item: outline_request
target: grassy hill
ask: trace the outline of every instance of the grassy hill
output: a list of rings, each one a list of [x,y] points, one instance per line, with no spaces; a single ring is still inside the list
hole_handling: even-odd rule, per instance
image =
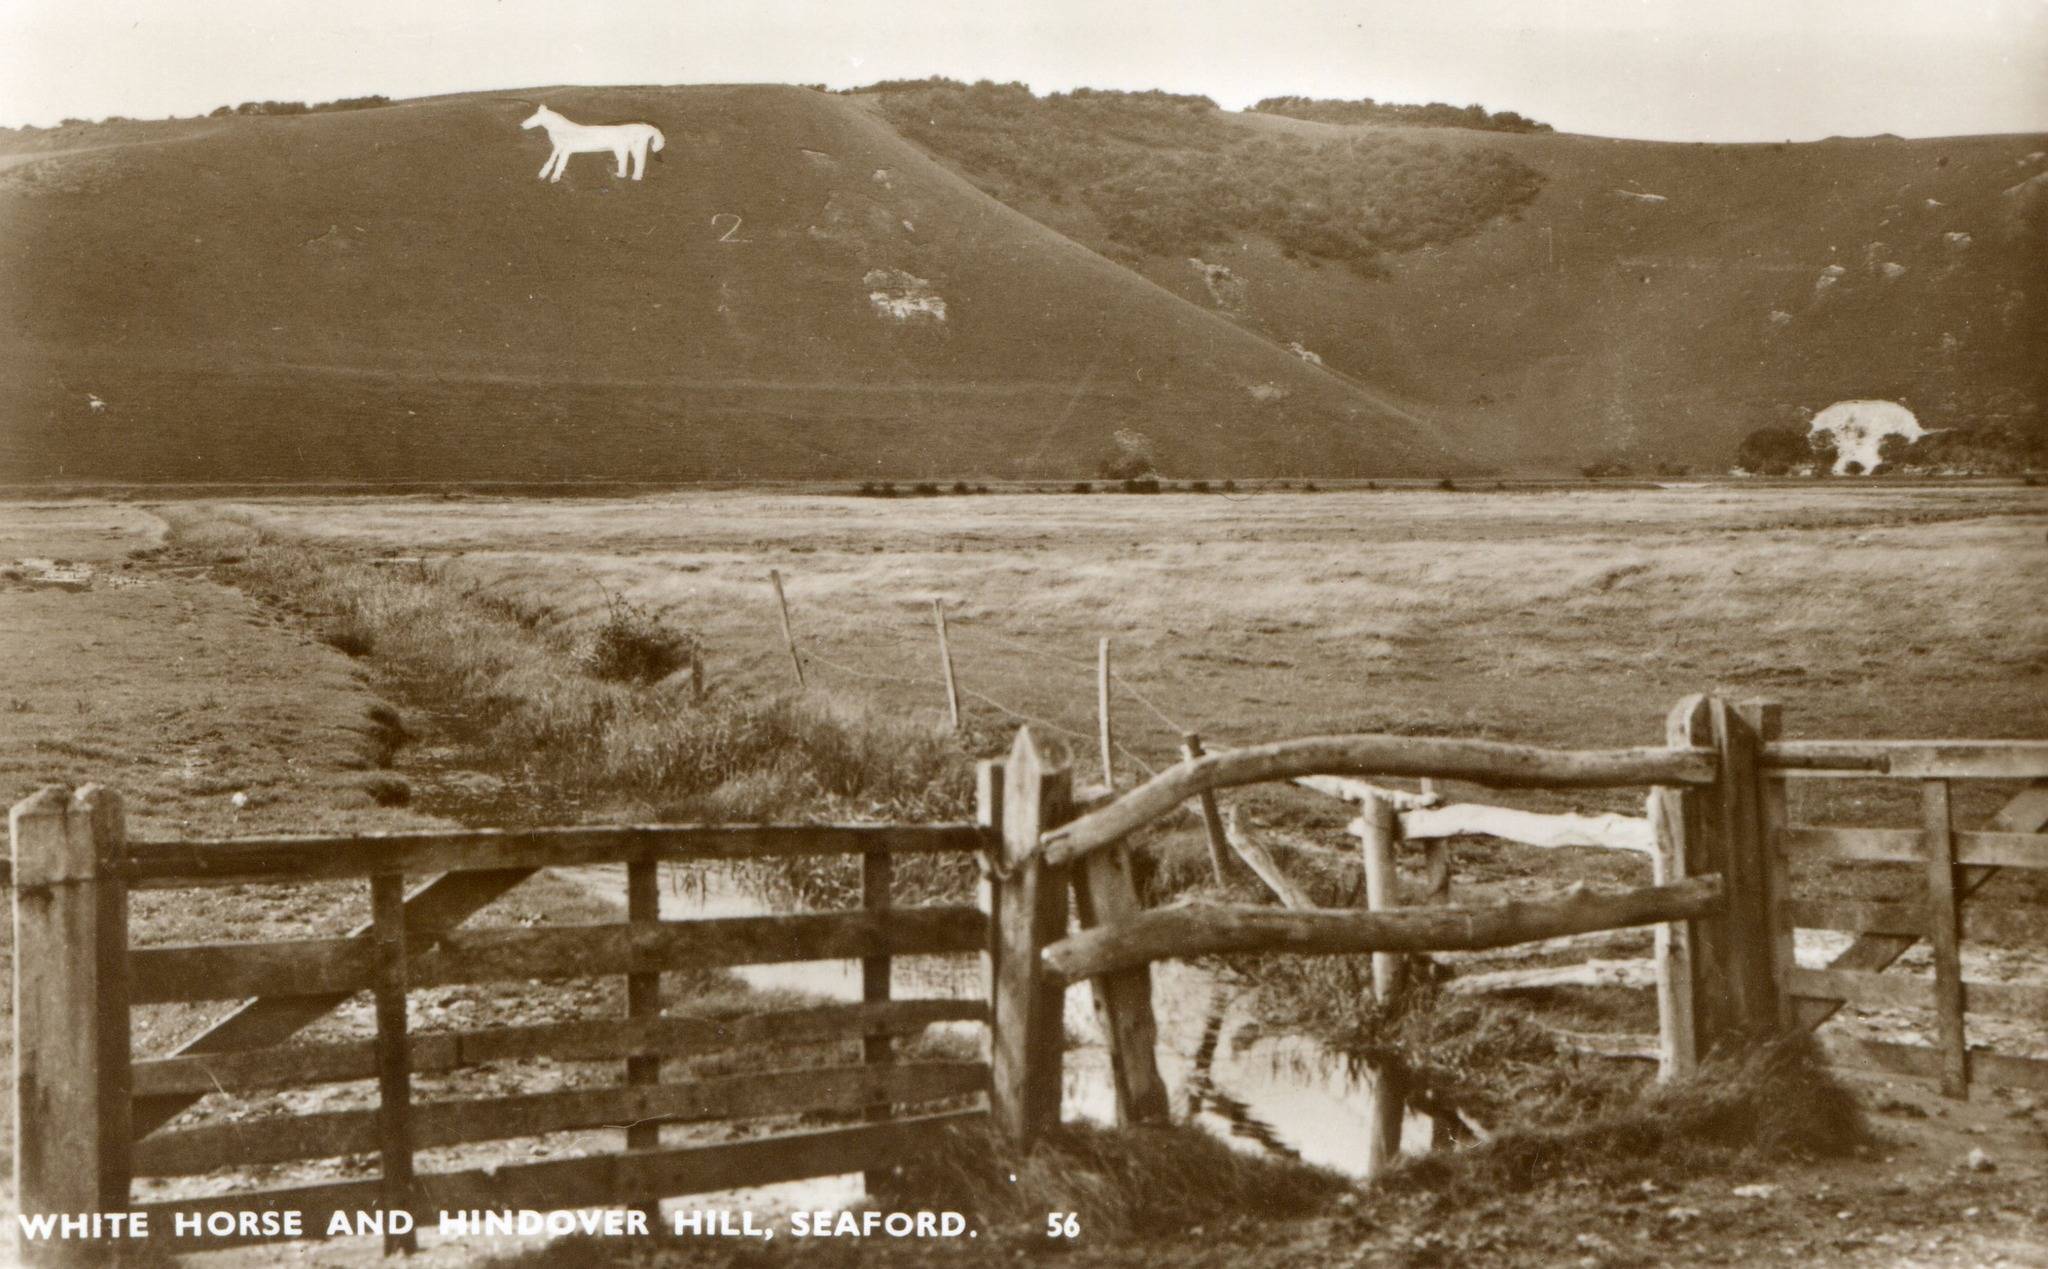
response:
[[[1328,367],[1410,402],[1473,449],[1513,469],[1558,471],[1609,458],[1640,471],[1727,468],[1744,433],[1763,425],[1796,421],[1842,398],[1902,400],[1929,426],[2004,435],[2004,449],[2045,448],[2048,365],[2048,137],[2033,135],[1922,140],[1862,139],[1779,145],[1666,144],[1540,133],[1333,125],[1265,112],[1216,117],[1250,134],[1312,145],[1425,140],[1446,152],[1495,155],[1538,174],[1534,197],[1442,241],[1380,254],[1371,273],[1335,266],[1341,253],[1305,254],[1256,229],[1216,236],[1199,252],[1130,252],[1116,226],[1089,206],[975,160],[972,146],[938,140],[962,169],[1066,234],[1120,257],[1156,282],[1275,341],[1313,353]]]
[[[1438,126],[1340,125],[1150,93],[1034,98],[1013,88],[922,82],[855,97],[773,86],[579,90],[461,95],[337,113],[80,126],[0,140],[0,480],[502,480],[1094,476],[1122,433],[1141,432],[1169,474],[1437,475],[1482,467],[1551,473],[1610,458],[1637,471],[1726,468],[1743,434],[1855,396],[1903,400],[1927,426],[2039,439],[2048,391],[2048,138],[2036,136],[1768,145],[1677,145]],[[612,177],[609,156],[578,155],[558,186],[535,181],[547,142],[516,127],[540,97],[579,120],[651,119],[670,141],[641,184]]]
[[[1470,467],[1423,417],[1163,289],[983,194],[892,131],[866,102],[786,86],[547,91],[548,103],[582,121],[646,118],[665,130],[669,145],[640,184],[614,178],[609,155],[576,156],[558,186],[536,181],[547,141],[516,126],[534,107],[508,93],[455,96],[350,112],[71,128],[0,146],[0,470],[10,480],[505,479],[1093,475],[1119,429],[1143,432],[1171,472],[1425,474]]]

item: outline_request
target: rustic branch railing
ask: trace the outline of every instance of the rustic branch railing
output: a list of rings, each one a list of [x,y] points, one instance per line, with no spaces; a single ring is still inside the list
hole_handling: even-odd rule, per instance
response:
[[[1498,742],[1367,735],[1308,738],[1213,753],[1171,766],[1111,804],[1045,834],[1041,848],[1048,863],[1061,866],[1119,840],[1205,791],[1311,775],[1362,776],[1424,776],[1519,788],[1609,788],[1635,785],[1710,786],[1716,780],[1716,754],[1709,748],[1651,748],[1569,751]]]
[[[1164,959],[1249,952],[1310,954],[1417,953],[1488,949],[1548,938],[1712,916],[1726,909],[1720,878],[1700,877],[1666,886],[1655,886],[1614,894],[1580,894],[1553,900],[1518,901],[1473,908],[1422,908],[1375,912],[1224,905],[1151,909],[1110,927],[1080,932],[1051,944],[1042,952],[1047,967],[1064,980],[1073,981]]]
[[[1184,760],[1105,806],[1066,820],[1067,772],[1046,773],[1028,733],[1020,733],[1009,774],[1010,796],[1030,796],[1041,812],[1021,817],[1008,807],[1001,884],[1017,896],[1000,905],[994,1097],[998,1127],[1027,1143],[1056,1121],[1060,1039],[1055,1027],[1026,1028],[1032,1005],[1079,977],[1094,981],[1111,1036],[1152,1034],[1148,992],[1106,989],[1116,977],[1144,973],[1154,960],[1226,952],[1373,953],[1376,991],[1391,995],[1403,980],[1401,953],[1477,949],[1647,924],[1659,926],[1660,1011],[1667,1021],[1662,1057],[1667,1076],[1690,1071],[1700,1050],[1720,1040],[1774,1029],[1783,1011],[1769,891],[1781,872],[1765,854],[1767,801],[1761,791],[1757,758],[1769,707],[1739,713],[1717,701],[1695,696],[1674,711],[1664,748],[1570,751],[1494,742],[1375,735],[1319,737],[1204,754],[1190,743]],[[1219,832],[1284,901],[1288,910],[1209,906],[1087,914],[1075,935],[1053,906],[1064,870],[1125,858],[1130,834],[1200,798],[1208,822],[1215,790],[1268,781],[1293,781],[1360,803],[1361,846],[1371,912],[1315,911],[1249,834]],[[1658,864],[1657,885],[1635,891],[1465,909],[1444,906],[1450,859],[1439,843],[1430,852],[1430,907],[1403,910],[1393,865],[1404,810],[1426,817],[1435,795],[1387,789],[1365,778],[1412,777],[1538,789],[1653,786],[1652,814],[1640,820],[1547,817],[1535,827],[1483,807],[1479,817],[1554,841],[1582,840],[1649,851]],[[1149,1051],[1114,1054],[1121,1080],[1139,1087],[1155,1079]],[[1375,1133],[1398,1125],[1398,1110],[1379,1105]],[[1119,1084],[1120,1118],[1139,1118]]]
[[[1762,763],[1769,774],[1886,776],[1913,779],[2048,779],[2048,741],[2028,740],[1971,741],[1859,741],[1799,740],[1769,742],[1762,750]]]

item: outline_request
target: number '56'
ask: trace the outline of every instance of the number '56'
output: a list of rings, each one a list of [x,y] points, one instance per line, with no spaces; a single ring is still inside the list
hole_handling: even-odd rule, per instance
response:
[[[1081,1232],[1077,1214],[1053,1212],[1047,1214],[1047,1237],[1052,1238],[1077,1238]]]

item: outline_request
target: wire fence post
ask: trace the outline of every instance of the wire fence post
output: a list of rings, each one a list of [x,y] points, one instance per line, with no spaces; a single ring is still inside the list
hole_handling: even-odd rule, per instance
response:
[[[1098,696],[1099,738],[1104,782],[1111,790],[1115,788],[1113,765],[1113,743],[1111,709],[1111,682],[1110,639],[1104,636],[1099,640],[1098,655]]]
[[[777,598],[781,629],[792,663],[798,687],[802,689],[807,687],[804,669],[794,641],[787,602],[779,570],[771,569],[769,576]]]
[[[932,606],[937,632],[939,652],[945,683],[951,727],[956,732],[961,728],[961,715],[957,682],[949,645],[947,624],[942,601],[934,597]]]
[[[1219,885],[1226,883],[1231,873],[1229,844],[1214,791],[1205,789],[1200,793],[1198,798],[1206,834],[1213,879]],[[1194,732],[1185,732],[1182,738],[1182,754],[1187,761],[1199,759],[1204,753],[1200,735]]]

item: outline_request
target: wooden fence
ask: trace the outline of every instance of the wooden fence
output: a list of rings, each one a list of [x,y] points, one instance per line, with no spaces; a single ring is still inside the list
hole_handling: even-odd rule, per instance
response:
[[[23,1213],[147,1212],[153,1244],[185,1250],[262,1240],[267,1231],[237,1219],[207,1227],[207,1214],[302,1212],[306,1237],[322,1237],[333,1213],[462,1211],[617,1206],[675,1195],[890,1167],[919,1153],[934,1126],[986,1114],[978,1109],[902,1114],[913,1107],[978,1101],[989,1084],[985,1061],[897,1061],[891,1043],[940,1022],[986,1022],[982,999],[890,999],[892,956],[985,952],[991,934],[986,912],[968,905],[892,907],[892,861],[903,852],[983,852],[980,826],[617,827],[188,842],[126,842],[119,796],[93,785],[73,793],[47,788],[11,811],[16,986],[17,1192]],[[344,937],[131,948],[127,917],[128,891],[352,879],[368,883],[372,920]],[[855,853],[862,860],[863,908],[854,911],[670,921],[657,914],[660,863]],[[860,957],[863,1001],[726,1018],[663,1017],[658,981],[664,970]],[[625,1017],[420,1034],[408,1029],[407,993],[434,985],[625,975]],[[623,864],[629,910],[620,924],[462,929],[460,923],[546,865]],[[493,1062],[536,1058],[621,1064],[619,1085],[513,1096],[418,1100],[412,1078]],[[377,1177],[134,1204],[131,1180],[353,1155],[377,1156]],[[179,1128],[170,1122],[204,1096],[375,1078],[376,1106]],[[417,1171],[415,1154],[438,1147],[623,1125],[621,1152],[472,1170]],[[136,1061],[130,1054],[130,1010],[155,1003],[243,1001],[175,1054]],[[693,1146],[660,1146],[658,1125],[793,1114],[831,1111],[852,1125]],[[364,990],[375,998],[375,1040],[286,1044],[290,1036]],[[752,1051],[745,1073],[665,1083],[661,1061],[739,1049]],[[773,1045],[859,1040],[858,1064],[775,1066]],[[64,1244],[23,1243],[24,1258],[57,1257]],[[179,1214],[203,1219],[196,1235],[176,1235]],[[391,1229],[386,1248],[408,1245],[410,1234]],[[404,876],[432,878],[404,893]]]
[[[1025,1147],[1060,1119],[1066,985],[1088,979],[1103,1024],[1120,1123],[1166,1119],[1148,967],[1156,960],[1222,952],[1373,953],[1376,991],[1400,990],[1402,954],[1486,948],[1653,925],[1663,1072],[1680,1075],[1711,1047],[1818,1025],[1844,1003],[1933,1007],[1939,1044],[1850,1046],[1849,1060],[1940,1080],[1952,1095],[1989,1082],[2048,1088],[2048,1062],[1970,1051],[1965,1010],[2048,1016],[2043,988],[1962,980],[1961,942],[2042,940],[2040,906],[1970,907],[2004,868],[2048,868],[2048,744],[2037,742],[1878,743],[1783,740],[1777,706],[1694,696],[1671,712],[1664,746],[1576,752],[1480,741],[1385,736],[1319,737],[1206,754],[1190,736],[1183,761],[1121,796],[1082,790],[1021,730],[1007,760],[981,764],[977,825],[801,827],[651,826],[178,842],[127,842],[119,799],[107,789],[45,790],[12,810],[16,961],[17,1190],[23,1212],[149,1211],[162,1231],[176,1214],[300,1210],[317,1237],[330,1213],[604,1206],[817,1175],[884,1169],[920,1152],[934,1126],[988,1114],[1002,1135]],[[1314,910],[1260,851],[1239,848],[1287,905],[1145,908],[1131,879],[1130,836],[1195,800],[1224,867],[1218,789],[1294,780],[1355,800],[1370,910]],[[128,891],[348,879],[368,882],[373,920],[343,938],[131,948]],[[1452,905],[1441,834],[1474,829],[1648,851],[1655,871],[1644,888],[1470,907]],[[824,854],[860,855],[864,906],[852,912],[668,921],[657,912],[659,863]],[[407,1028],[407,993],[440,985],[615,974],[627,977],[624,1018],[420,1034]],[[668,969],[859,957],[863,1002],[717,1019],[664,1016],[657,987]],[[623,864],[628,902],[625,922],[556,928],[461,928],[462,922],[544,866]],[[1502,788],[1650,789],[1644,818],[1503,817],[1361,783],[1364,777],[1467,781]],[[1925,813],[1918,829],[1846,829],[1788,823],[1787,780],[1848,777],[1922,781]],[[418,1101],[413,1076],[537,1056],[621,1063],[619,1086],[523,1096]],[[378,1177],[132,1205],[132,1177],[375,1153]],[[169,1126],[204,1095],[375,1078],[377,1106],[245,1123]],[[417,1171],[415,1154],[447,1145],[621,1125],[623,1152],[469,1171]],[[706,1051],[857,1037],[861,1061],[665,1083],[662,1061]],[[1921,899],[1875,902],[1793,894],[1790,863],[1797,858],[1915,864],[1927,878]],[[889,902],[892,860],[904,852],[976,852],[984,862],[981,904],[901,908]],[[983,953],[988,1000],[890,999],[890,957]],[[206,999],[244,1002],[171,1056],[131,1058],[131,1008]],[[663,1147],[657,1125],[799,1112],[832,1111],[861,1123],[708,1145]],[[987,1063],[897,1061],[892,1041],[940,1022],[987,1022]],[[1947,787],[1956,779],[2033,780],[1986,831],[1956,829]],[[286,1044],[292,1035],[366,989],[375,1000],[375,1040]],[[1432,839],[1430,906],[1403,908],[1394,857],[1407,823]],[[1850,930],[1855,941],[1825,969],[1801,969],[1793,954],[1795,926]],[[1922,936],[1934,947],[1931,980],[1879,975]],[[1382,1158],[1398,1147],[1398,1092],[1376,1124]],[[208,1247],[252,1237],[235,1229],[170,1242]],[[988,1109],[900,1112],[988,1094]]]
[[[1320,737],[1206,754],[1192,737],[1184,761],[1087,815],[1066,813],[1067,772],[1048,769],[1025,733],[996,784],[1034,791],[1030,815],[1006,823],[1003,882],[1015,895],[998,932],[996,1112],[1004,1131],[1026,1142],[1056,1121],[1061,1041],[1050,1022],[1004,1030],[1008,1019],[1038,1019],[1064,983],[1091,979],[1104,1017],[1123,1121],[1162,1116],[1150,1043],[1148,965],[1158,960],[1220,953],[1373,954],[1376,990],[1397,988],[1399,955],[1489,948],[1647,925],[1655,926],[1660,1063],[1667,1078],[1689,1072],[1711,1047],[1816,1026],[1845,1002],[1935,1008],[1942,1042],[1934,1048],[1870,1043],[1848,1046],[1854,1060],[1897,1072],[1938,1077],[1957,1096],[1971,1079],[2041,1088],[2048,1062],[1967,1051],[1963,1010],[2048,1018],[2048,988],[1961,981],[1958,937],[2048,942],[2040,907],[1974,911],[1960,906],[2001,868],[2048,868],[2048,742],[1786,742],[1778,705],[1693,696],[1671,712],[1662,748],[1571,752],[1475,741],[1379,736]],[[1654,884],[1632,890],[1471,907],[1447,906],[1447,861],[1432,854],[1431,907],[1401,909],[1392,855],[1407,822],[1434,836],[1477,828],[1554,844],[1603,845],[1650,853]],[[1213,799],[1218,789],[1267,781],[1294,781],[1361,802],[1358,830],[1370,910],[1313,910],[1264,850],[1232,836]],[[1142,910],[1127,891],[1129,836],[1193,800],[1199,800],[1219,871],[1227,839],[1284,906],[1203,905]],[[1919,830],[1824,829],[1787,824],[1785,780],[1831,776],[1925,780],[1928,814]],[[1360,778],[1404,776],[1537,789],[1650,787],[1645,818],[1550,816],[1467,807],[1433,817],[1435,797],[1363,785]],[[1790,890],[1791,860],[1798,856],[1918,862],[1930,879],[1921,903],[1801,899]],[[1955,779],[2034,780],[1984,832],[1957,831],[1949,821],[1946,782]],[[1858,939],[1824,971],[1798,967],[1793,927],[1850,928]],[[1933,982],[1875,975],[1924,935],[1934,946]],[[1061,896],[1070,882],[1080,902],[1080,929],[1069,933]],[[1375,1118],[1398,1129],[1398,1110]]]

